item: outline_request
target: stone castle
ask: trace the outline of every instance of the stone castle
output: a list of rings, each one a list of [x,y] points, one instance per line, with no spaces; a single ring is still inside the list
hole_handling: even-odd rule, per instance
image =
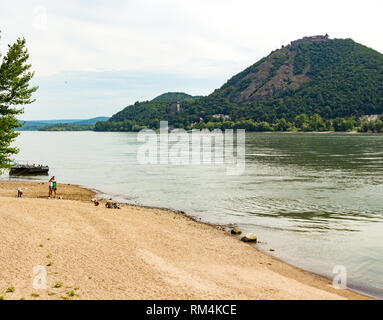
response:
[[[291,46],[295,46],[301,44],[301,43],[310,42],[323,42],[329,40],[329,35],[327,34],[325,35],[320,35],[308,37],[304,37],[304,38],[296,40],[291,42]]]

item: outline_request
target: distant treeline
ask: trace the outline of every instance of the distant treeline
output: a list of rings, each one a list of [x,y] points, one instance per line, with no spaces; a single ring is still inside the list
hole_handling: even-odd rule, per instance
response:
[[[379,133],[383,132],[383,115],[374,121],[362,120],[358,118],[338,118],[330,120],[323,119],[320,115],[316,114],[310,116],[302,114],[295,117],[294,121],[289,121],[283,118],[274,123],[270,123],[265,121],[257,122],[252,120],[226,121],[212,117],[207,121],[201,121],[192,125],[185,125],[179,122],[177,127],[187,130],[196,129],[207,129],[211,130],[218,129],[245,129],[246,131],[261,132],[268,132],[272,131],[281,132],[285,131],[296,132],[312,132],[316,131],[321,132],[329,131],[344,132],[349,132],[353,131],[364,132]],[[137,132],[143,129],[153,129],[155,130],[159,128],[159,120],[151,123],[149,126],[138,125],[134,120],[113,121],[109,121],[96,123],[94,131],[101,131]]]
[[[59,123],[61,124],[57,124],[45,126],[38,129],[38,131],[90,131],[94,130],[95,125],[79,125],[73,124]]]
[[[105,121],[109,119],[109,117],[94,117],[96,118],[84,119],[68,119],[46,120],[26,120],[28,121],[19,120],[20,127],[17,128],[18,131],[39,131],[40,129],[44,129],[41,131],[71,131],[75,130],[76,131],[91,130],[94,128],[94,124],[99,121]],[[60,124],[64,126],[56,126]]]

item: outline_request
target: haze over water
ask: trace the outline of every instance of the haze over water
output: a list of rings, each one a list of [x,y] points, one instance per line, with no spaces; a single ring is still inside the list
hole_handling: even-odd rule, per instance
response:
[[[136,154],[139,144],[134,133],[58,132],[22,132],[15,144],[21,150],[15,159],[50,165],[50,175],[55,175],[59,183],[70,183],[95,188],[117,200],[133,203],[182,210],[207,222],[222,225],[234,223],[244,231],[257,233],[260,242],[256,247],[266,251],[274,247],[273,255],[296,266],[331,277],[334,266],[343,264],[347,269],[349,286],[383,298],[383,135],[246,133],[246,172],[241,176],[228,176],[224,166],[190,165],[181,166],[163,165],[142,165],[138,163]],[[48,181],[47,177],[33,177],[41,180]]]

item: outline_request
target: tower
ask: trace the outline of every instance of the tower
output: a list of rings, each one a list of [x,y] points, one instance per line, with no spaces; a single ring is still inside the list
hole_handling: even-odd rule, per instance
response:
[[[175,101],[171,103],[170,108],[170,113],[173,114],[177,113],[181,111],[180,104],[180,102],[179,101]]]

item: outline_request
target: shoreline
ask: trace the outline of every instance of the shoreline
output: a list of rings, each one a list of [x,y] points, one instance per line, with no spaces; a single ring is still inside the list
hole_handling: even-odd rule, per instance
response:
[[[193,222],[203,224],[215,228],[224,232],[228,234],[239,241],[244,234],[237,235],[231,234],[231,230],[237,225],[228,226],[230,225],[221,225],[208,222],[201,219],[200,217],[192,215],[184,211],[165,207],[161,207],[130,203],[126,201],[127,202],[117,202],[118,204],[123,205],[129,206],[150,209],[161,210],[184,216],[185,217],[192,220]],[[259,248],[252,244],[251,246],[256,250],[261,253],[284,264],[286,264],[293,268],[295,268],[299,271],[308,272],[306,273],[310,274],[315,277],[318,277],[325,281],[330,282],[333,280],[325,275],[305,269],[293,264],[286,261],[280,258],[270,254],[267,250],[263,250]],[[111,195],[107,194],[100,190],[94,188],[78,185],[73,185],[90,190],[95,192],[95,198],[105,201]],[[347,287],[346,291],[347,290],[370,299],[381,299],[376,296],[360,289],[351,287]],[[338,132],[331,132],[334,133],[340,133]],[[321,132],[315,132],[318,133],[323,133]]]
[[[231,237],[240,241],[241,237],[245,235],[244,233],[237,235],[231,234],[231,229],[235,227],[235,225],[231,226],[227,225],[221,225],[215,224],[205,221],[198,217],[190,214],[184,211],[170,208],[163,207],[149,206],[141,204],[134,204],[126,202],[117,202],[117,204],[122,205],[142,208],[160,210],[184,216],[184,217],[193,221],[193,222],[206,225],[224,232],[231,236]],[[331,283],[332,279],[326,276],[326,275],[307,270],[293,264],[285,261],[282,259],[270,254],[267,250],[262,250],[254,245],[256,244],[250,244],[252,248],[256,250],[260,253],[289,266],[301,272],[305,272],[314,277],[317,277],[327,282]],[[347,287],[346,291],[350,291],[358,295],[363,296],[368,299],[380,299],[367,292],[363,292],[363,290],[350,287]],[[105,201],[107,197],[105,198],[98,198],[97,196],[106,194],[99,190],[82,186],[79,187],[91,190],[96,192],[95,196],[99,200]]]
[[[12,213],[0,207],[0,231],[8,234],[8,244],[13,248],[22,240],[14,235],[18,231],[16,226],[29,223],[24,219],[42,219],[39,212],[42,205],[70,215],[69,219],[64,215],[56,215],[67,226],[60,231],[69,234],[74,225],[78,233],[83,233],[83,229],[90,230],[86,237],[98,235],[91,230],[104,227],[91,222],[93,214],[106,223],[105,230],[106,234],[118,232],[133,247],[138,255],[132,262],[135,268],[128,263],[124,266],[141,278],[146,272],[139,272],[142,268],[154,271],[149,278],[158,285],[150,294],[142,294],[133,298],[144,299],[239,299],[374,299],[369,296],[351,289],[339,290],[332,288],[330,280],[322,276],[298,268],[242,242],[235,236],[230,235],[224,227],[207,223],[182,211],[121,203],[121,210],[106,209],[103,201],[99,207],[95,207],[90,201],[99,191],[72,185],[59,185],[57,197],[61,196],[63,200],[47,199],[47,182],[0,181],[0,200],[4,205],[11,202],[11,206],[24,211],[24,215],[17,214],[17,224],[12,224]],[[68,239],[62,239],[61,234],[55,234],[60,239],[57,246],[66,254],[57,267],[71,279],[73,270],[61,266],[76,255],[85,255],[95,270],[102,273],[98,268],[97,259],[89,255],[92,250],[88,248],[83,252],[67,252],[62,242],[67,243]],[[80,288],[87,292],[79,295],[78,299],[129,299],[133,297],[127,287],[125,294],[116,295],[114,285],[109,292],[104,292],[104,297],[98,293],[93,295],[88,288],[91,284],[82,284]],[[103,259],[108,263],[115,258],[124,260],[119,250],[108,256],[108,247],[100,237],[99,241],[105,248]],[[25,189],[23,199],[16,199],[16,189],[20,186]],[[141,233],[150,232],[156,233],[155,238],[145,241],[146,236]],[[127,278],[123,271],[117,268],[114,275],[120,275],[122,279]],[[4,288],[7,284],[0,280],[0,296],[4,294]],[[56,295],[42,295],[44,299],[59,299]],[[8,263],[9,259],[4,259],[3,253],[0,257],[0,264]],[[42,214],[43,218],[52,219],[49,211]],[[5,256],[12,256],[16,253],[5,249]],[[80,216],[75,213],[77,207],[81,207],[83,211]],[[74,234],[81,246],[84,239]],[[111,277],[104,274],[105,279],[100,275],[101,283]],[[11,219],[10,225],[4,225],[4,220]],[[194,254],[185,256],[185,250],[189,250]],[[169,285],[175,287],[169,292],[165,291]],[[185,237],[180,236],[177,230],[183,230]],[[179,262],[173,266],[174,258],[179,258]],[[13,279],[5,279],[10,287]],[[174,250],[180,255],[171,258]],[[82,270],[88,266],[82,264],[78,269]],[[157,222],[164,230],[156,229]],[[24,292],[32,290],[24,285]],[[13,298],[11,294],[6,294],[6,299]],[[28,207],[23,206],[23,202],[28,202]],[[191,287],[185,292],[182,287]],[[220,261],[219,266],[211,263]],[[210,274],[209,278],[205,278],[205,273]],[[145,221],[141,221],[141,216],[145,216]],[[72,243],[72,251],[77,249]],[[152,252],[153,246],[159,249]],[[135,229],[130,226],[134,221]],[[32,297],[22,296],[28,300]],[[37,227],[32,223],[31,228]],[[133,212],[134,216],[128,216]]]
[[[279,134],[336,134],[357,135],[382,135],[383,133],[383,132],[360,132],[353,130],[355,131],[245,131],[248,133]],[[76,131],[68,130],[47,131],[33,130],[17,130],[15,131],[20,133],[25,132],[45,132],[49,133],[56,132],[54,133],[61,132],[59,133],[68,132],[85,132],[106,133],[133,133],[135,134],[139,132],[133,131],[106,131],[84,130],[80,130]]]

